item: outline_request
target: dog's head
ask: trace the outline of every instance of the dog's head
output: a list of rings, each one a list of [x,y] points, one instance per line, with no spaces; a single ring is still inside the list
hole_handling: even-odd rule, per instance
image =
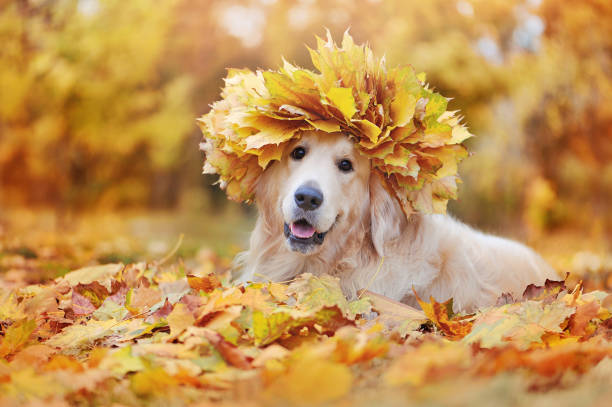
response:
[[[364,236],[369,230],[373,245],[381,256],[385,242],[398,236],[405,219],[399,205],[383,187],[378,176],[372,173],[369,159],[359,154],[352,140],[345,136],[310,131],[304,133],[301,138],[289,145],[282,160],[267,170],[256,193],[261,213],[266,219],[270,233],[283,234],[288,249],[307,255],[319,253],[327,246],[336,245],[358,236]]]

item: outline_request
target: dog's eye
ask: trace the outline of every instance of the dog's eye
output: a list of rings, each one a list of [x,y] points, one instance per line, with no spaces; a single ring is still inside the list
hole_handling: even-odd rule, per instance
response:
[[[304,148],[302,147],[296,147],[291,153],[291,157],[296,160],[300,160],[301,159],[305,156],[306,152]]]
[[[338,164],[338,168],[343,172],[348,172],[352,171],[353,167],[351,161],[344,159],[345,160],[341,160]]]

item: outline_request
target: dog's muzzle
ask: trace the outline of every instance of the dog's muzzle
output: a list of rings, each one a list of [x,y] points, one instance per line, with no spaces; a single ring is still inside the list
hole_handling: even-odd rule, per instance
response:
[[[305,253],[314,245],[321,245],[328,231],[324,232],[317,232],[312,225],[310,225],[304,218],[290,224],[284,223],[284,236],[288,239],[292,249]],[[311,235],[309,229],[313,230]],[[306,237],[306,236],[310,234],[310,236]]]

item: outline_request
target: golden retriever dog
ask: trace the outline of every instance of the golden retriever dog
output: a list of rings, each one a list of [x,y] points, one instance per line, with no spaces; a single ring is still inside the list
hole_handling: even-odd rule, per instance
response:
[[[415,214],[407,218],[396,201],[383,186],[377,175],[370,170],[370,161],[361,155],[347,136],[307,131],[286,149],[286,155],[266,170],[257,185],[255,193],[259,216],[251,238],[249,250],[239,255],[237,261],[242,281],[287,281],[302,273],[322,274],[326,273],[339,277],[344,293],[351,297],[364,288],[410,305],[417,306],[413,290],[422,298],[443,301],[452,297],[455,311],[470,312],[482,307],[493,305],[502,293],[510,293],[518,299],[529,283],[543,284],[546,279],[559,279],[553,269],[538,255],[526,246],[513,241],[479,232],[445,215],[429,215]]]

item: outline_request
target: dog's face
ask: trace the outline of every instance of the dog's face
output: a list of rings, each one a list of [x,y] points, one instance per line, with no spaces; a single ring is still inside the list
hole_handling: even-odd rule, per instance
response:
[[[287,245],[291,250],[305,254],[314,254],[321,250],[328,235],[336,235],[346,233],[351,229],[352,223],[357,222],[368,205],[368,182],[370,171],[370,161],[359,154],[352,141],[347,136],[306,132],[301,138],[288,146],[287,153],[276,169],[276,181],[279,185],[280,214],[284,228],[278,233],[284,233]]]
[[[276,162],[265,171],[256,189],[256,197],[260,214],[258,234],[254,234],[252,239],[268,242],[281,238],[289,250],[298,255],[319,255],[337,253],[350,247],[360,247],[364,237],[369,236],[373,247],[379,255],[383,256],[385,245],[398,237],[407,221],[397,201],[385,189],[378,175],[372,173],[369,159],[359,154],[352,141],[346,135],[308,131],[288,146],[280,162]]]

